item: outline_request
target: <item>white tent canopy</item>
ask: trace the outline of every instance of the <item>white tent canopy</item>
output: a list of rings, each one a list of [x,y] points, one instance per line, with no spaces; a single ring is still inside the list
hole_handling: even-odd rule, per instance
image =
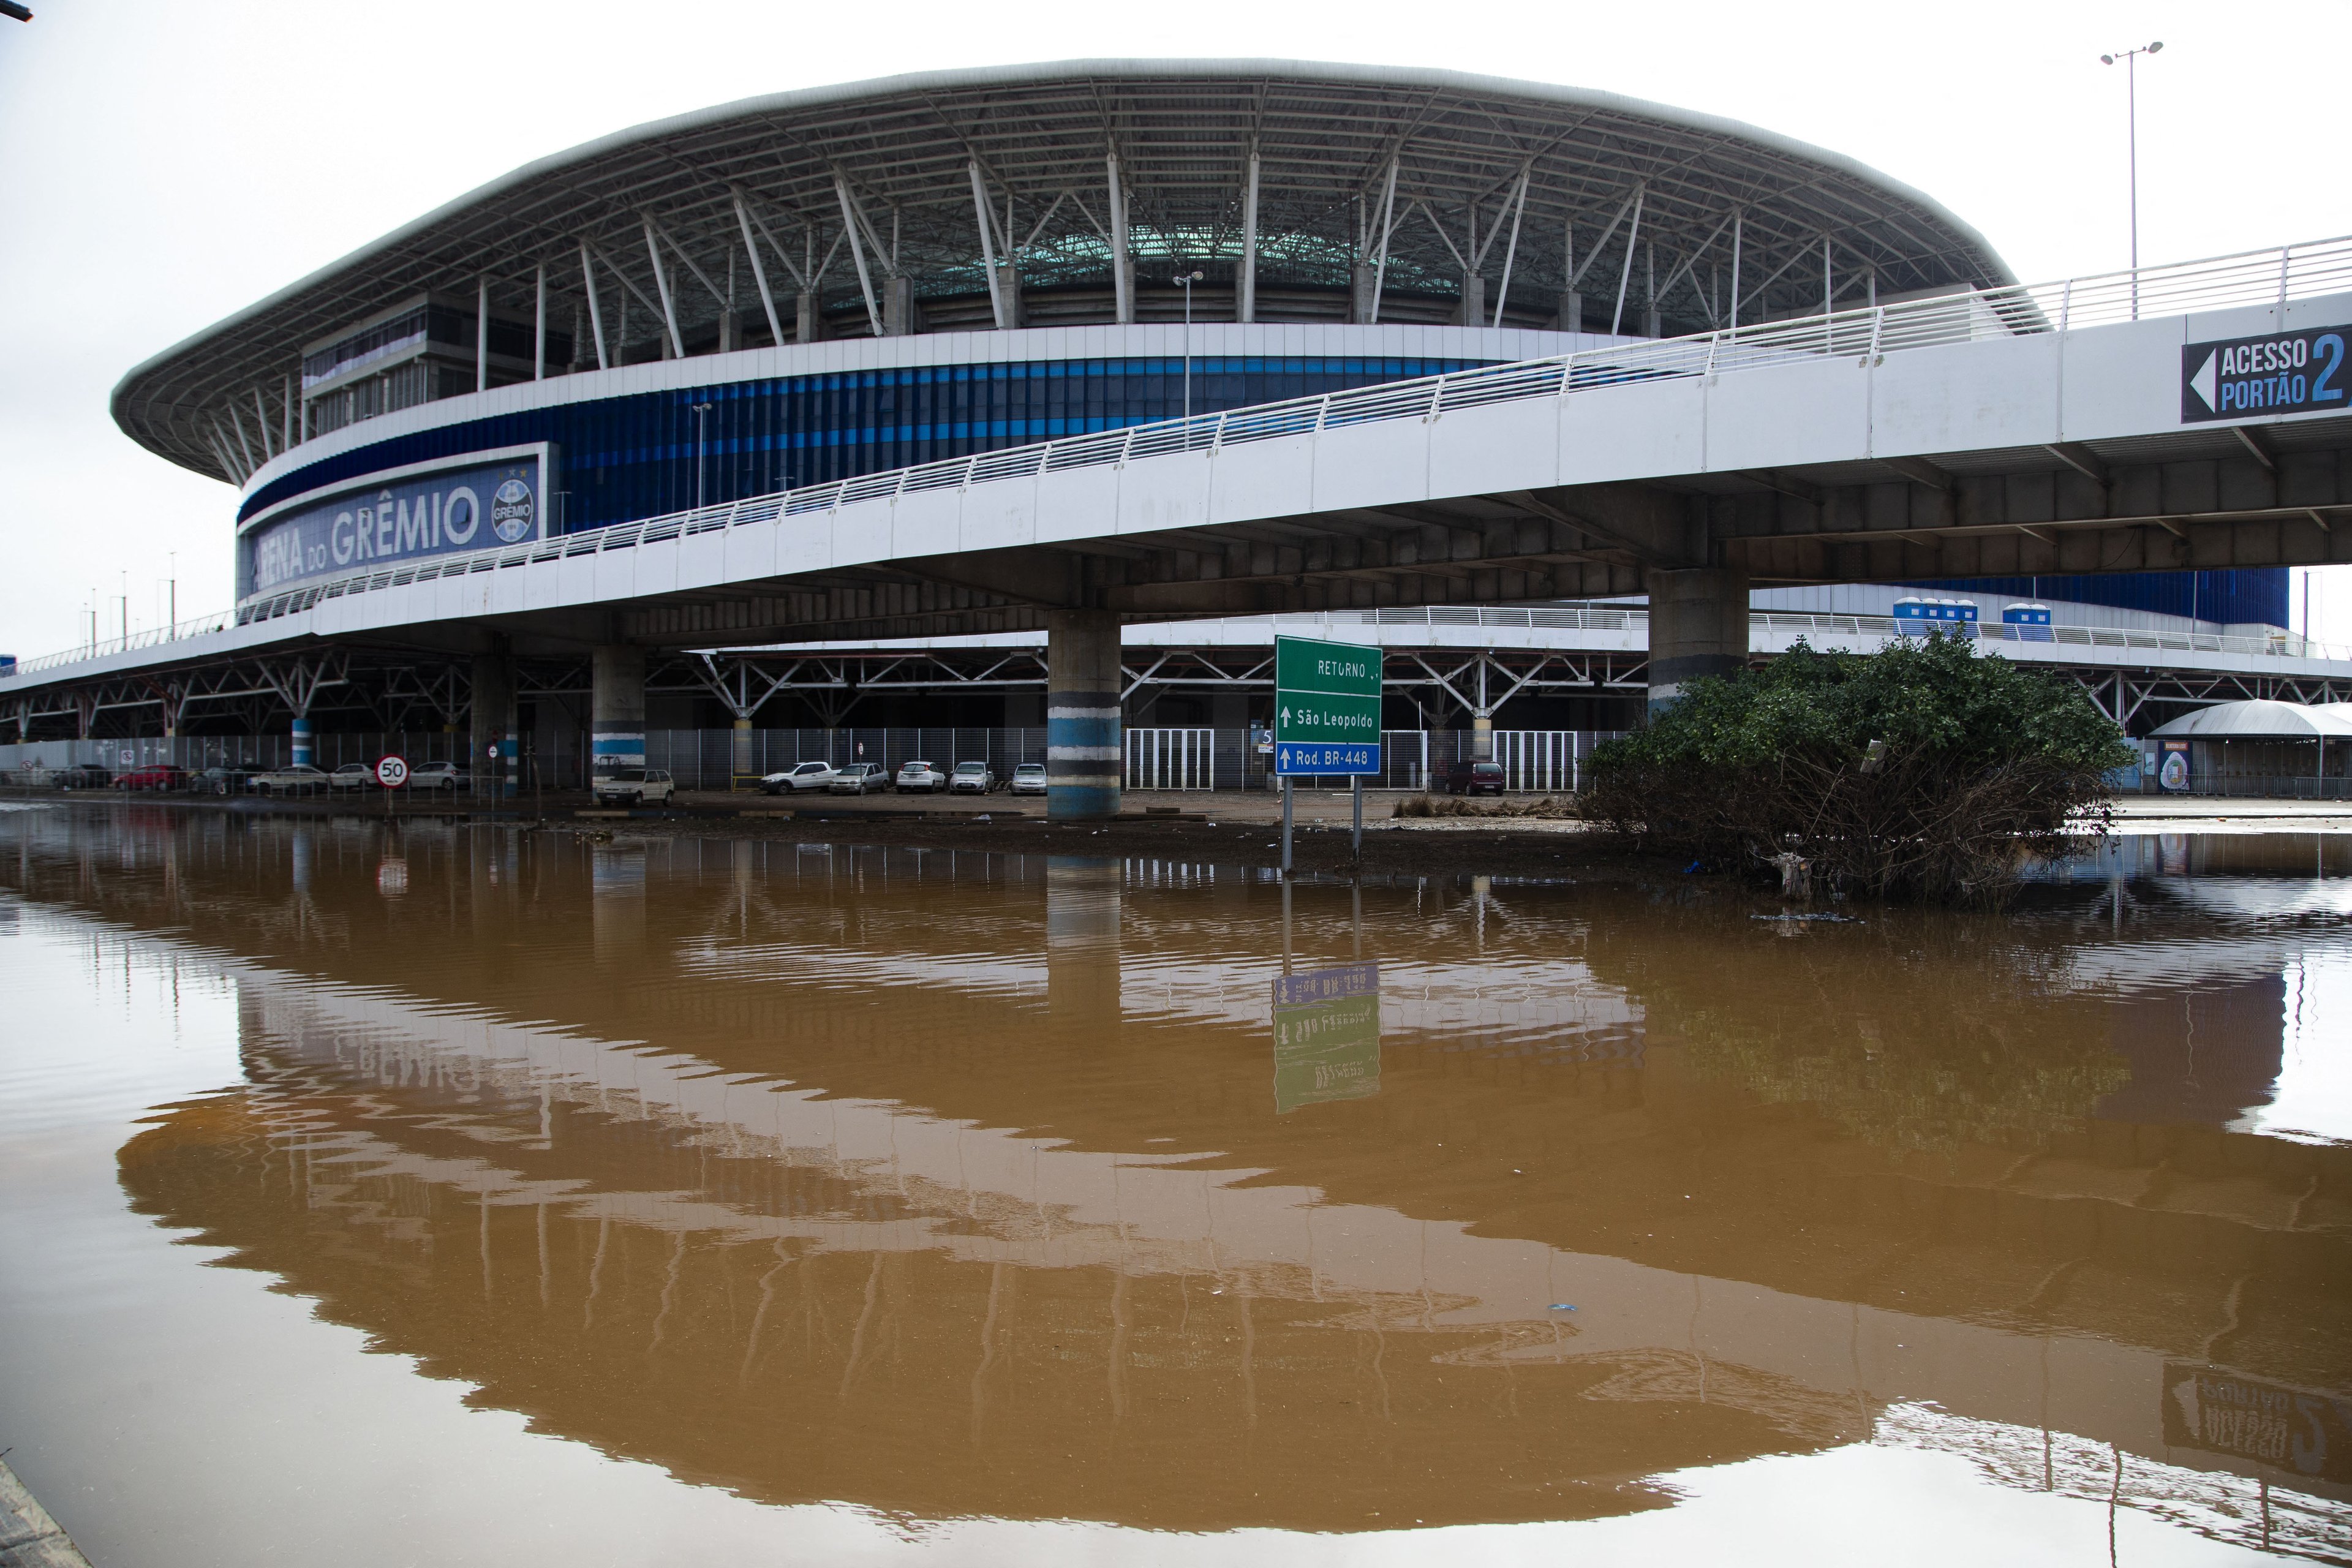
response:
[[[2254,700],[2223,703],[2201,709],[2169,721],[2149,732],[2156,738],[2218,741],[2265,739],[2321,740],[2352,737],[2352,702],[2316,707],[2278,700]]]

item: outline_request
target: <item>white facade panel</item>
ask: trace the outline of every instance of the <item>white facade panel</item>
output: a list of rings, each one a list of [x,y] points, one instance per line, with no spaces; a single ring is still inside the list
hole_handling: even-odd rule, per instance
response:
[[[1170,529],[1202,526],[1209,521],[1209,498],[1212,464],[1205,451],[1198,453],[1181,453],[1131,461],[1125,466],[1120,483],[1116,531],[1120,533],[1152,532]],[[1074,537],[1045,523],[1041,531],[1049,537]]]
[[[1274,440],[1256,441],[1223,447],[1213,456],[1209,520],[1215,523],[1306,512],[1314,509],[1314,435],[1302,434]]]
[[[1716,471],[1785,467],[1812,462],[1855,459],[1870,453],[1869,379],[1857,357],[1838,356],[1789,363],[1763,371],[1735,372],[1719,375],[1707,392],[1706,470]]]
[[[1706,467],[1706,391],[1697,377],[1582,391],[1554,402],[1560,423],[1559,482],[1572,484],[1631,479],[1667,473],[1700,471]]]
[[[1329,510],[1426,499],[1428,464],[1427,426],[1414,417],[1327,428],[1316,437],[1313,450],[1313,492],[1319,509]]]
[[[891,553],[898,558],[950,553],[965,547],[961,539],[961,492],[950,489],[918,492],[898,496],[891,504]]]
[[[1440,498],[1528,488],[1547,488],[1559,483],[1560,435],[1558,400],[1542,397],[1443,414],[1423,427],[1427,431],[1429,494]]]
[[[975,486],[962,495],[961,527],[963,548],[972,550],[1008,548],[1033,543],[1036,537],[1037,481],[1032,478],[1020,478]]]
[[[2061,421],[2063,440],[2078,441],[2170,430],[2179,427],[2179,349],[2184,341],[2180,318],[2118,324],[2068,332],[2062,345],[2063,367]]]
[[[1925,348],[1887,355],[1871,373],[1871,451],[1874,456],[1913,455],[2045,444],[2059,439],[2057,359],[2060,342],[2056,335],[2045,334],[2000,342]]]

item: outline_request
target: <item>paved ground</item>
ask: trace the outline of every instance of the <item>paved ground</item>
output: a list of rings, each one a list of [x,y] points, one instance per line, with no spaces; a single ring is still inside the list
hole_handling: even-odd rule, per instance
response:
[[[2125,797],[2116,803],[2114,830],[2127,834],[2207,832],[2246,834],[2316,833],[2352,833],[2352,802],[2154,795]]]
[[[0,1460],[0,1568],[91,1568],[88,1560],[25,1488],[4,1460]]]

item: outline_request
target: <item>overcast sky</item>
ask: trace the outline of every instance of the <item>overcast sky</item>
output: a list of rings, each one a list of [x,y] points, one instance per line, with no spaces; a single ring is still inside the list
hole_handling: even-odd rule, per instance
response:
[[[95,594],[110,636],[126,586],[134,629],[162,619],[163,580],[175,573],[183,616],[229,605],[233,491],[151,457],[115,430],[107,395],[130,366],[381,234],[520,163],[643,121],[755,94],[923,69],[1057,58],[1206,54],[1423,65],[1598,88],[1741,120],[1847,154],[1930,194],[1979,229],[2028,281],[2123,267],[2127,254],[2124,73],[2097,56],[2159,37],[2167,48],[2140,69],[2141,256],[2154,263],[2352,232],[2352,182],[2340,177],[2343,100],[2332,84],[2352,44],[2352,10],[2344,4],[1730,5],[1311,5],[1264,0],[1244,6],[1081,3],[778,5],[708,0],[357,4],[348,0],[34,0],[35,22],[0,22],[0,513],[10,568],[0,575],[0,650],[30,656],[72,646]],[[2352,577],[2324,572],[2314,602],[2319,635],[2352,643]]]

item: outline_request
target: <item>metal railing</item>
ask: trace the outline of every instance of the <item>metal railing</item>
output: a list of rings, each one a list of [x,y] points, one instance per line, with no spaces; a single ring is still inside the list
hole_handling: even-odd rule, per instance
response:
[[[862,502],[1125,463],[1148,457],[1198,452],[1376,422],[1438,418],[1455,411],[1663,380],[1713,377],[1748,370],[1848,357],[1865,369],[1890,353],[2103,325],[2158,315],[2276,304],[2352,289],[2352,236],[2049,283],[1958,292],[1639,343],[1618,343],[1561,355],[1125,427],[901,468],[457,557],[428,559],[346,575],[273,596],[238,610],[240,626],[302,612],[326,600],[415,583],[629,548],[793,517],[832,512]],[[49,657],[19,664],[24,673],[118,649]]]

